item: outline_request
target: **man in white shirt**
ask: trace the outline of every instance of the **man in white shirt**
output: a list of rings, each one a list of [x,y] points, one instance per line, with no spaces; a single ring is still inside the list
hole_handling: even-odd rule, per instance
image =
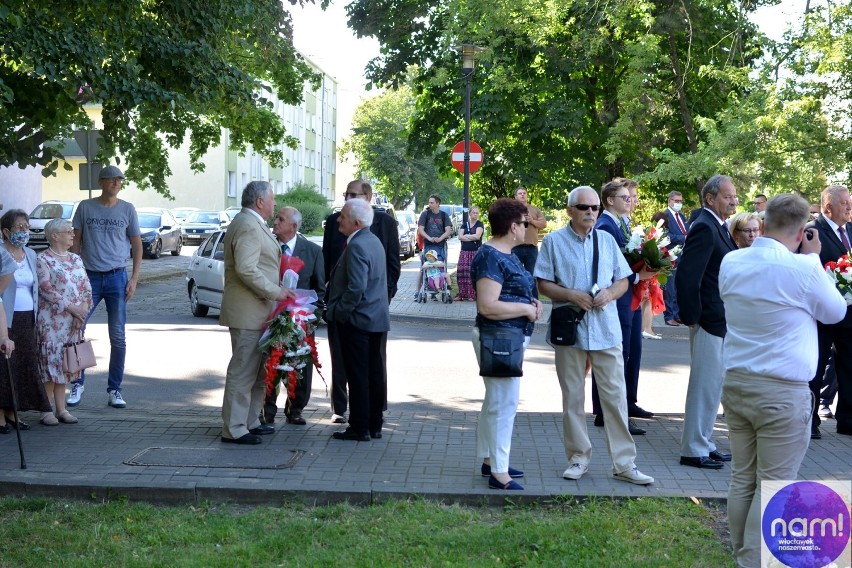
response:
[[[810,421],[813,403],[809,382],[815,373],[817,360],[817,322],[836,323],[845,316],[846,304],[830,277],[824,272],[818,256],[821,246],[816,230],[804,228],[809,216],[809,204],[799,196],[786,194],[770,198],[765,211],[765,236],[757,239],[751,247],[731,252],[722,259],[719,276],[719,291],[725,306],[727,333],[725,337],[723,362],[725,371],[722,400],[725,409],[733,458],[731,483],[728,498],[728,517],[734,555],[738,566],[760,566],[761,520],[760,483],[764,480],[794,480],[810,440]],[[791,350],[789,341],[780,340],[790,329],[795,333],[796,348]]]

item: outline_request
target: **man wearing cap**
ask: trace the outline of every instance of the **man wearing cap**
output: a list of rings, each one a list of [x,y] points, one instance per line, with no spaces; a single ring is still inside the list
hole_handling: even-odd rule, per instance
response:
[[[124,374],[126,351],[125,335],[126,305],[135,293],[141,265],[142,251],[141,234],[136,211],[133,205],[118,198],[124,178],[122,171],[115,166],[107,166],[100,171],[98,183],[103,191],[99,197],[81,201],[73,217],[74,241],[71,251],[81,256],[92,286],[93,302],[89,318],[103,298],[105,302],[108,316],[108,332],[111,346],[107,390],[109,407],[124,408],[126,404],[121,393],[121,385]],[[69,394],[67,406],[78,406],[84,389],[85,371],[78,382],[74,384]],[[132,258],[132,272],[128,279],[126,268],[129,252]]]

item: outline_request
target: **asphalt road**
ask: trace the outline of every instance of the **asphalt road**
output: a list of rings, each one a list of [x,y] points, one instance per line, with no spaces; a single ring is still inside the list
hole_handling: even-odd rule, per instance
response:
[[[225,372],[231,351],[227,329],[218,325],[218,312],[211,309],[209,317],[199,318],[191,316],[183,276],[156,276],[159,270],[164,274],[186,267],[194,247],[185,247],[182,256],[143,261],[143,273],[154,280],[142,282],[128,308],[127,340],[128,350],[123,394],[131,407],[152,407],[221,406]],[[442,320],[393,321],[388,345],[389,403],[406,410],[479,410],[483,389],[470,342],[470,329],[462,325],[445,325]],[[688,375],[688,342],[681,339],[667,338],[661,341],[645,341],[639,399],[640,405],[657,413],[682,413]],[[561,412],[561,396],[553,364],[552,350],[544,341],[543,334],[537,332],[525,359],[525,375],[522,385],[520,410],[531,412]],[[82,406],[106,404],[106,374],[109,346],[106,330],[106,314],[102,305],[90,321],[87,334],[93,341],[99,365],[88,374]],[[310,407],[330,408],[322,380],[316,374]],[[324,326],[317,333],[323,374],[330,382],[330,364]],[[587,394],[587,409],[592,404]]]

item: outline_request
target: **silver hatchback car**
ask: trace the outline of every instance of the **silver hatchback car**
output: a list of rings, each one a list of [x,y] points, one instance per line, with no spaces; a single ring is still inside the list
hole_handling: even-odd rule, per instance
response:
[[[192,314],[197,317],[206,317],[210,308],[220,309],[224,287],[224,241],[225,231],[217,231],[208,236],[192,255],[187,272],[186,278],[187,290]]]

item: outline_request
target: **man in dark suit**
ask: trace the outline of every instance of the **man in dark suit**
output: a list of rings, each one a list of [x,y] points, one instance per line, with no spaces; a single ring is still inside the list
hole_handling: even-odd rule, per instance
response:
[[[282,252],[280,273],[282,277],[288,256],[301,259],[305,263],[298,274],[296,289],[315,291],[321,305],[325,295],[325,274],[321,247],[298,233],[302,220],[301,212],[292,207],[282,207],[273,220],[273,232],[277,238]],[[302,413],[310,398],[313,366],[308,365],[301,370],[299,379],[296,385],[294,399],[288,396],[285,407],[286,421],[291,424],[302,425],[307,424]],[[274,423],[277,412],[277,404],[278,388],[274,392],[266,395],[261,422],[269,424]]]
[[[707,469],[722,469],[724,461],[730,461],[732,455],[717,451],[712,434],[720,403],[724,370],[722,359],[722,349],[726,328],[724,306],[720,296],[718,279],[720,266],[724,255],[737,248],[724,221],[736,211],[738,200],[732,178],[722,175],[715,175],[706,183],[701,192],[703,209],[690,226],[679,266],[675,278],[681,321],[690,328],[691,367],[687,394],[682,438],[680,464]]]
[[[642,280],[650,279],[656,273],[643,268],[638,272],[634,272],[628,279],[628,291],[616,301],[616,305],[622,334],[622,353],[624,364],[623,372],[625,381],[628,416],[634,418],[650,418],[654,415],[638,406],[638,380],[641,361],[642,345],[642,330],[641,309],[632,310],[633,285]],[[630,190],[637,186],[635,180],[616,178],[602,186],[601,199],[604,209],[596,224],[595,229],[603,230],[614,237],[619,248],[623,249],[630,237],[631,231],[627,217],[633,210]],[[604,426],[596,379],[593,372],[592,379],[592,400],[596,426]],[[629,428],[631,435],[643,435],[646,431],[629,420]]]
[[[367,228],[371,226],[374,212],[369,203],[361,200],[351,200],[345,204],[338,219],[341,233],[347,237],[347,247],[332,270],[329,285],[329,299],[326,318],[339,337],[345,337],[340,346],[350,399],[349,427],[343,431],[335,432],[332,437],[339,440],[367,441],[380,438],[383,421],[382,410],[386,397],[384,377],[385,362],[382,347],[383,339],[390,327],[389,308],[386,295],[386,276],[385,253],[380,240]]]
[[[683,204],[683,195],[677,191],[671,191],[668,197],[668,207],[664,212],[664,219],[670,241],[670,247],[681,246],[685,244],[687,229],[687,222],[681,211]],[[680,321],[675,278],[676,270],[673,270],[663,289],[665,306],[664,319],[665,323],[670,326],[677,326],[681,325]]]
[[[838,398],[837,408],[834,414],[839,434],[852,435],[852,362],[849,358],[852,353],[852,310],[847,309],[847,314],[841,322],[831,325],[818,324],[818,359],[816,375],[809,384],[816,400],[819,400],[820,389],[823,385],[823,378],[833,345],[836,352],[834,359]],[[822,214],[807,227],[817,230],[821,244],[820,260],[824,266],[828,261],[836,261],[842,256],[850,252],[850,240],[849,231],[852,231],[852,201],[848,188],[844,186],[831,186],[822,191]],[[815,405],[812,422],[811,439],[819,439],[821,435],[819,428],[820,420],[818,409],[819,405]]]
[[[385,252],[387,284],[387,303],[395,296],[401,271],[399,248],[398,223],[396,219],[385,213],[376,211],[369,229],[380,241]],[[331,328],[327,331],[332,362],[332,377],[331,398],[333,415],[332,423],[346,423],[345,415],[347,408],[346,378],[342,361],[339,339]],[[331,214],[327,219],[324,231],[322,250],[327,283],[330,282],[330,274],[344,250],[346,239],[339,230],[338,221],[341,212]],[[359,180],[354,180],[348,184],[344,196],[346,200],[359,199],[372,203],[373,191],[369,183]],[[382,343],[383,361],[385,358],[387,337],[385,333]]]

